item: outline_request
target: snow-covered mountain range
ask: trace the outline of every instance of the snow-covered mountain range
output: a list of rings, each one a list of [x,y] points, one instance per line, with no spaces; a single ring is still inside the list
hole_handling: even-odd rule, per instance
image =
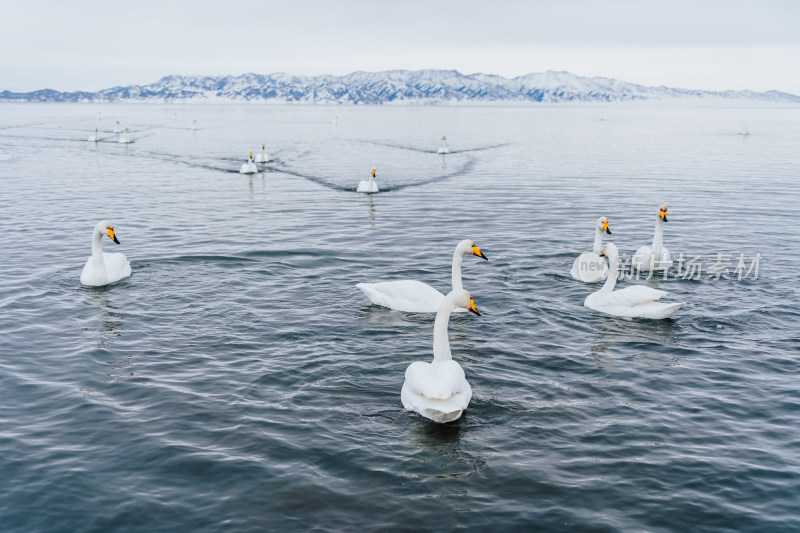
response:
[[[214,103],[232,102],[330,104],[412,104],[605,102],[660,100],[677,98],[750,100],[800,103],[800,96],[776,91],[759,92],[745,91],[706,91],[644,86],[604,77],[582,77],[566,72],[545,72],[510,78],[484,74],[465,75],[453,70],[394,70],[378,72],[356,72],[343,76],[296,76],[280,73],[266,75],[248,74],[237,76],[167,76],[152,84],[115,87],[94,92],[63,92],[47,89],[25,93],[0,92],[0,101],[35,102],[191,102]]]

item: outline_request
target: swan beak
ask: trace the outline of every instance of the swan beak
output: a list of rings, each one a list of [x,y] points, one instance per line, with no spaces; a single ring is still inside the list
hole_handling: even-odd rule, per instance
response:
[[[610,232],[609,224],[608,222],[604,222],[603,225],[603,230],[608,234],[612,234],[611,230]]]
[[[481,315],[477,310],[473,299],[471,297],[470,299],[470,305],[468,308],[469,311],[479,316],[481,316]]]
[[[605,249],[604,247],[600,255],[601,257],[606,256],[605,251],[606,251],[606,247]]]
[[[667,211],[660,211],[660,216],[663,221],[664,222],[668,222],[667,215]]]
[[[475,255],[484,259],[488,261],[488,259],[481,251],[477,246],[473,244],[472,250],[474,255]]]
[[[120,244],[119,240],[117,238],[113,229],[109,228],[108,227],[107,233],[110,239],[111,238],[116,244]]]

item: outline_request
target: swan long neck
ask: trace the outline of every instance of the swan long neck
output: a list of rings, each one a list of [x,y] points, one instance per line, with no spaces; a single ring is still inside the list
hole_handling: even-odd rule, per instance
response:
[[[433,354],[434,353],[433,363],[439,363],[452,360],[452,357],[449,342],[448,333],[449,319],[451,313],[455,307],[451,302],[445,300],[438,310],[435,321],[434,328]]]
[[[655,256],[656,260],[660,260],[661,256],[663,241],[663,235],[664,223],[660,216],[656,218],[656,222],[652,247],[652,252]]]
[[[104,266],[103,255],[103,251],[102,242],[103,234],[102,234],[94,230],[92,240],[92,263],[99,267]]]
[[[599,228],[596,228],[593,247],[593,252],[599,256],[602,251],[603,231]]]
[[[462,278],[461,273],[464,254],[457,249],[454,253],[452,263],[451,283],[452,285],[451,290],[463,289],[462,282]]]
[[[609,267],[607,276],[606,280],[604,284],[598,292],[607,293],[613,292],[618,277],[619,271],[619,258],[617,254],[609,257]]]

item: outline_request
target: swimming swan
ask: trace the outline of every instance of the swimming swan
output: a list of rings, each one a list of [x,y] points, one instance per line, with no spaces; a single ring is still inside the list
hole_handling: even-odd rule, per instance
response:
[[[442,144],[440,148],[438,149],[437,153],[440,154],[448,154],[450,153],[448,147],[447,149],[446,140],[446,136],[442,136]]]
[[[255,161],[258,163],[265,163],[269,162],[269,158],[265,151],[265,144],[262,144],[262,148],[261,152],[257,153],[256,156]]]
[[[121,133],[122,131],[119,121],[116,121],[115,126],[113,130],[113,133]]]
[[[90,135],[88,138],[88,141],[91,142],[99,142],[100,140],[99,135],[98,128],[95,128],[95,132],[94,135]]]
[[[364,180],[360,181],[357,187],[357,192],[366,193],[375,193],[379,192],[378,186],[374,180],[376,172],[376,168],[372,166],[370,177],[368,181]]]
[[[128,135],[128,129],[127,126],[124,130],[124,132],[120,134],[118,141],[118,143],[125,144],[131,143],[132,142]]]
[[[408,312],[422,312],[429,313],[438,311],[445,297],[446,296],[426,283],[414,280],[395,281],[374,283],[360,283],[356,285],[367,297],[374,304],[386,307],[390,309]],[[457,245],[453,254],[451,276],[452,290],[463,289],[461,273],[462,262],[465,255],[475,255],[488,261],[488,259],[472,240],[463,240]]]
[[[471,401],[472,391],[461,366],[452,359],[448,336],[448,325],[451,312],[456,308],[468,310],[480,316],[469,292],[463,289],[454,289],[444,299],[438,310],[434,324],[433,361],[429,363],[419,361],[411,363],[406,369],[405,378],[401,391],[401,400],[405,410],[414,411],[435,422],[444,423],[458,419]]]
[[[642,246],[637,250],[632,259],[632,267],[641,271],[668,270],[672,264],[671,256],[667,248],[663,246],[663,233],[664,225],[667,221],[667,205],[661,205],[657,215],[653,241],[652,246]]]
[[[608,268],[606,263],[600,256],[602,249],[603,233],[611,234],[608,217],[600,217],[597,222],[593,247],[592,251],[582,253],[574,262],[570,272],[571,278],[585,282],[594,282],[606,278]]]
[[[199,128],[197,120],[193,120],[192,130],[198,130]]]
[[[253,160],[252,156],[252,152],[250,152],[248,161],[242,164],[239,173],[244,174],[253,174],[259,172]]]
[[[641,285],[635,285],[614,291],[615,284],[618,276],[619,258],[617,247],[612,243],[607,243],[604,254],[609,258],[609,274],[602,288],[586,297],[584,306],[599,312],[615,316],[635,318],[660,319],[669,317],[684,304],[684,302],[669,304],[655,301],[669,293]]]
[[[115,234],[113,227],[109,222],[102,221],[97,223],[93,230],[92,243],[92,256],[88,258],[81,274],[80,280],[83,285],[94,286],[103,286],[131,276],[131,265],[123,253],[103,253],[102,248],[102,239],[105,234],[117,244],[121,244]]]

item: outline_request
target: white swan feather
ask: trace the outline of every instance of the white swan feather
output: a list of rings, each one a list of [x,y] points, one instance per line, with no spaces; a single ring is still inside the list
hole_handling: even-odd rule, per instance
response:
[[[470,293],[463,289],[454,289],[444,299],[438,309],[434,325],[433,361],[429,363],[419,361],[411,363],[406,369],[405,378],[401,391],[401,401],[406,410],[413,411],[435,422],[444,423],[458,419],[468,406],[472,396],[472,390],[460,365],[452,359],[448,336],[448,328],[450,313],[457,308],[467,310],[479,315]]]
[[[115,244],[120,244],[112,225],[105,220],[97,223],[93,230],[92,241],[92,254],[88,259],[82,271],[80,280],[83,285],[92,286],[103,286],[118,281],[131,275],[131,269],[130,264],[125,255],[121,253],[108,253],[102,251],[102,238],[107,235]]]
[[[399,280],[395,281],[372,283],[360,283],[355,286],[362,291],[373,304],[400,311],[411,312],[437,312],[445,297],[444,294],[427,284],[416,280]],[[484,259],[489,260],[472,240],[464,240],[459,242],[454,251],[451,270],[451,289],[462,289],[461,267],[464,255],[475,255]],[[455,311],[465,312],[461,308]]]

